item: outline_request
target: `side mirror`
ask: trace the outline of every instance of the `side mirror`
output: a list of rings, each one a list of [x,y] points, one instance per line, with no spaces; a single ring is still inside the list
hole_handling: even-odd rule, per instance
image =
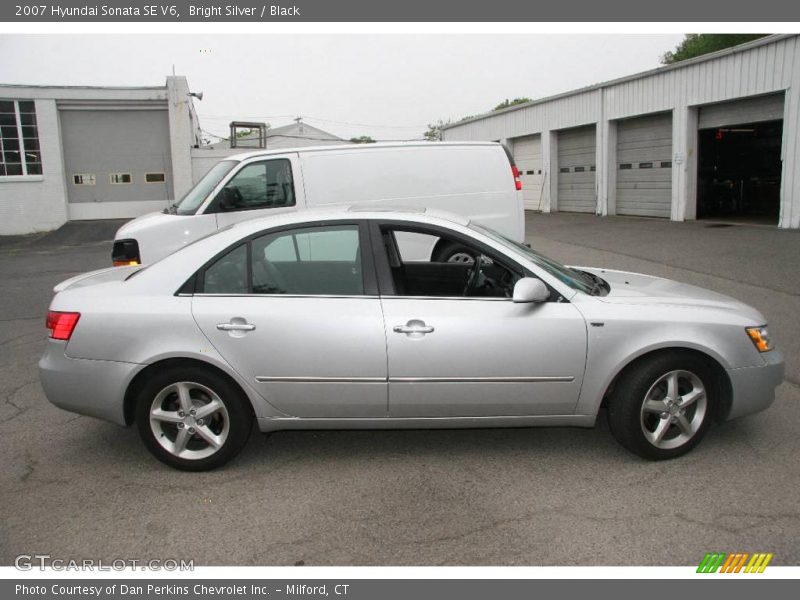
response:
[[[234,211],[238,208],[235,195],[231,189],[226,187],[221,190],[219,194],[219,201],[217,206],[219,211],[222,212]]]
[[[513,290],[513,303],[541,303],[547,301],[550,296],[550,292],[546,285],[538,278],[526,277],[517,281]]]

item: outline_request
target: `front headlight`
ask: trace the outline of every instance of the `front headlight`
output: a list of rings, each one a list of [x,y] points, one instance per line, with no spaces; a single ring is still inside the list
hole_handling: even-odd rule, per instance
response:
[[[772,342],[766,325],[763,326],[746,328],[746,332],[760,353],[761,352],[766,352],[773,349]]]

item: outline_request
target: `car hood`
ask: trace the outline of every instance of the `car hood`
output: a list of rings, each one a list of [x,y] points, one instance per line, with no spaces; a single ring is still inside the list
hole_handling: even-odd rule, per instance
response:
[[[574,267],[595,274],[608,282],[611,288],[607,296],[596,296],[600,301],[618,304],[663,304],[714,308],[734,311],[752,316],[756,325],[763,321],[763,316],[755,309],[731,297],[699,287],[663,278],[636,273],[606,269]]]
[[[170,227],[182,219],[182,216],[160,212],[152,212],[138,217],[122,225],[116,234],[115,239],[124,239],[134,237],[140,232],[144,230],[151,231],[155,228],[166,226]]]

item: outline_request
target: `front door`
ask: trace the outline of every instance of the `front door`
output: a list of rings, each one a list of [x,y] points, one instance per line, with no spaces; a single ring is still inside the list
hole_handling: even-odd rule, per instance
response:
[[[425,232],[406,227],[382,226],[381,233],[388,257],[382,268],[390,270],[391,293],[381,292],[388,351],[389,413],[391,417],[464,417],[574,414],[584,373],[587,338],[585,320],[570,303],[554,301],[537,304],[515,304],[510,299],[514,284],[524,273],[522,269],[501,256],[486,254],[485,249],[471,248],[462,238],[453,240],[469,250],[473,260],[459,263],[438,263],[427,260],[403,261],[402,247],[394,243],[394,234],[400,231]]]
[[[387,412],[386,351],[380,300],[371,291],[370,269],[363,269],[361,246],[363,236],[357,223],[295,228],[265,234],[235,248],[204,270],[200,290],[193,298],[192,310],[197,323],[216,350],[274,407],[287,415],[302,417],[385,417]]]

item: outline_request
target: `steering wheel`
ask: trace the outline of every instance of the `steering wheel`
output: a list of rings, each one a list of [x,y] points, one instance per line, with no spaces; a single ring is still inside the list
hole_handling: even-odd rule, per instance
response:
[[[481,258],[480,254],[475,254],[472,268],[469,274],[468,279],[462,292],[463,297],[469,296],[475,289],[480,278],[481,270]]]

